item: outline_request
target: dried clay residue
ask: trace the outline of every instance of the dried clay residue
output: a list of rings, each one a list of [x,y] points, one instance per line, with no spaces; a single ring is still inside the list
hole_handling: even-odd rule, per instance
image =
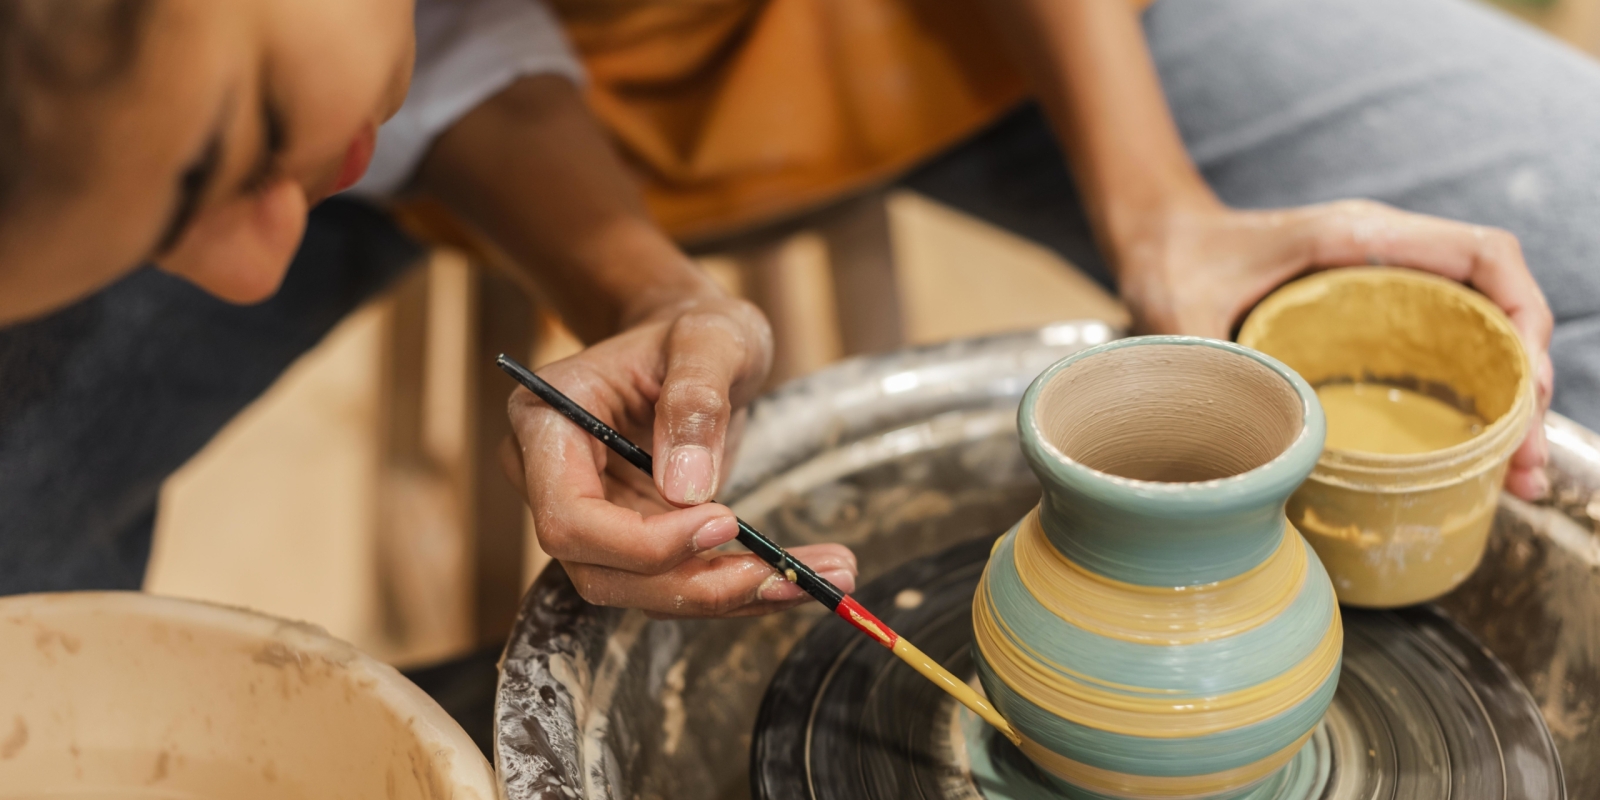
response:
[[[686,658],[679,658],[667,671],[661,696],[661,702],[663,710],[663,736],[662,751],[668,756],[676,754],[684,729],[687,717],[682,696],[686,683],[686,671],[688,663]]]

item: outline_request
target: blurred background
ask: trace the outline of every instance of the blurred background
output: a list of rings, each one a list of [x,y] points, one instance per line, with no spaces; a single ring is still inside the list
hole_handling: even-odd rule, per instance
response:
[[[503,407],[512,385],[491,363],[499,351],[523,355],[536,366],[564,357],[580,347],[557,319],[494,265],[497,255],[458,241],[436,247],[426,264],[342,324],[164,486],[147,591],[240,605],[314,623],[397,666],[422,666],[502,639],[523,590],[545,563],[517,491],[499,470],[495,449],[508,432]],[[1086,317],[1125,326],[1128,314],[1112,296],[1053,253],[915,193],[899,191],[859,197],[786,231],[697,253],[700,263],[726,288],[757,303],[772,321],[777,349],[773,385],[856,354]],[[1498,5],[1592,54],[1600,53],[1600,0],[1499,0]]]

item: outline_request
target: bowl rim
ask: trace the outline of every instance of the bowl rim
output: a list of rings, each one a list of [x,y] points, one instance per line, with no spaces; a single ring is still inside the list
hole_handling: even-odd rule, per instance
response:
[[[497,784],[490,764],[462,727],[430,696],[395,669],[311,623],[278,617],[246,608],[201,600],[154,595],[135,591],[79,591],[0,596],[0,621],[49,621],[116,615],[126,618],[161,622],[179,629],[215,631],[260,640],[264,646],[278,646],[341,666],[348,674],[349,683],[370,694],[415,733],[423,750],[441,760],[436,766],[449,785],[477,791],[484,800],[497,797]],[[118,669],[116,664],[106,663],[107,671]]]
[[[1423,453],[1396,455],[1325,447],[1311,480],[1330,480],[1327,471],[1401,475],[1412,472],[1447,471],[1471,461],[1482,461],[1479,465],[1454,474],[1445,484],[1467,479],[1493,467],[1519,445],[1522,437],[1513,435],[1527,428],[1533,411],[1533,367],[1520,335],[1506,314],[1482,294],[1456,281],[1420,270],[1396,266],[1376,265],[1330,269],[1306,275],[1276,289],[1254,307],[1241,326],[1237,339],[1242,346],[1254,348],[1252,341],[1269,319],[1298,306],[1316,302],[1319,296],[1340,285],[1361,285],[1373,290],[1402,283],[1459,299],[1490,327],[1512,343],[1516,353],[1521,354],[1518,387],[1510,408],[1473,437],[1459,444]]]

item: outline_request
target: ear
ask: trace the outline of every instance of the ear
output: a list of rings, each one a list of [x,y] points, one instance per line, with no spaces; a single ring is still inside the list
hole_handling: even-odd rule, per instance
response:
[[[263,301],[275,294],[299,245],[306,226],[308,207],[305,193],[297,181],[282,177],[256,192],[211,209],[197,216],[176,247],[156,261],[163,270],[184,277],[213,295],[233,303],[246,304]]]

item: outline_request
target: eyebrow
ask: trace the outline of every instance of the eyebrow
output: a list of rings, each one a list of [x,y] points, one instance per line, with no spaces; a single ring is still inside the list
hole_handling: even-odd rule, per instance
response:
[[[187,230],[198,210],[200,203],[214,181],[221,163],[223,148],[223,131],[227,121],[225,115],[218,122],[201,153],[179,177],[177,198],[167,224],[153,251],[159,256],[171,250]],[[281,110],[264,91],[260,117],[262,124],[262,146],[241,184],[241,191],[252,192],[261,189],[274,172],[287,143],[286,125]]]

